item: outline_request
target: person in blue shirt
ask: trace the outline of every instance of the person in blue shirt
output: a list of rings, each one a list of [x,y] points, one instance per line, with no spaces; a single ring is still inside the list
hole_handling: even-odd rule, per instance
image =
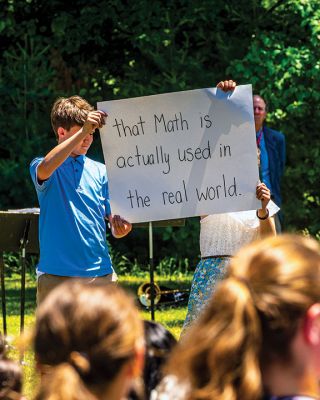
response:
[[[264,124],[267,114],[267,102],[259,95],[253,95],[253,102],[255,125],[257,145],[260,150],[260,173],[262,182],[271,190],[272,199],[280,208],[282,203],[281,192],[281,179],[284,173],[286,153],[285,138],[283,133],[269,128]],[[282,215],[280,212],[275,219],[277,231],[281,231]]]
[[[89,282],[99,280],[110,282],[116,279],[110,257],[106,240],[106,218],[110,225],[113,236],[119,238],[124,236],[130,232],[132,228],[131,224],[120,216],[112,215],[110,207],[106,169],[104,165],[88,158],[86,154],[92,143],[94,131],[105,123],[106,114],[101,111],[95,111],[91,105],[79,96],[74,96],[67,98],[60,98],[54,103],[51,113],[51,123],[57,138],[58,144],[44,157],[35,158],[30,165],[30,172],[36,190],[40,208],[39,230],[40,252],[40,258],[37,268],[38,279],[37,298],[39,304],[53,288],[69,278],[82,278]]]

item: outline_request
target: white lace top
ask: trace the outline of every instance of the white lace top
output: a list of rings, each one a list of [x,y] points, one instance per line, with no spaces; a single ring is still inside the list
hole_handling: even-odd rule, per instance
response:
[[[169,375],[165,376],[158,386],[151,393],[150,400],[183,400],[187,399],[189,390],[189,384],[179,382],[175,375]]]
[[[234,255],[237,251],[241,247],[251,242],[259,237],[259,219],[257,218],[255,209],[254,210],[246,211],[231,213],[209,215],[202,219],[201,218],[200,235],[200,245],[201,257],[206,257],[218,255]],[[276,214],[279,210],[279,208],[274,202],[270,201],[268,205],[269,215],[272,216]]]

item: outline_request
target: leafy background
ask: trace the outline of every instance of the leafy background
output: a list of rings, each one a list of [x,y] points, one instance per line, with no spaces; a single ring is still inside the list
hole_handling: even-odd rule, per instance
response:
[[[286,134],[287,148],[287,163],[283,185],[285,229],[290,231],[305,230],[315,235],[320,233],[319,192],[320,160],[320,139],[318,127],[320,116],[319,100],[320,74],[320,12],[318,0],[229,0],[192,1],[188,0],[158,1],[139,0],[133,1],[105,0],[95,3],[82,0],[65,1],[59,0],[1,0],[0,19],[0,209],[16,208],[37,206],[36,196],[29,177],[28,165],[33,156],[45,154],[55,143],[49,119],[51,106],[56,97],[79,94],[94,104],[99,100],[116,99],[214,86],[221,79],[232,77],[239,84],[252,83],[255,92],[264,95],[269,103],[268,125]],[[162,228],[155,231],[155,254],[159,259],[172,257],[183,260],[185,268],[194,263],[198,255],[198,219],[187,219],[185,228]],[[147,257],[147,231],[137,228],[129,237],[121,241],[112,241],[115,256],[126,255],[129,264]],[[89,155],[101,161],[103,157],[98,139]]]

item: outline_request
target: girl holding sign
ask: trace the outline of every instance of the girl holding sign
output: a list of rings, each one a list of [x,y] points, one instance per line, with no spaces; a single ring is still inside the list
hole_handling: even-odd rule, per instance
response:
[[[183,331],[198,317],[209,300],[217,285],[224,277],[231,257],[243,246],[259,238],[269,235],[275,235],[276,233],[274,220],[273,216],[280,210],[271,200],[271,195],[269,190],[264,183],[258,183],[256,190],[257,199],[261,201],[261,208],[256,211],[247,211],[210,215],[201,217],[200,226],[200,243],[201,259],[196,268],[192,283],[188,306],[188,313],[183,327]],[[235,89],[236,83],[231,80],[218,83],[217,87],[226,92]]]

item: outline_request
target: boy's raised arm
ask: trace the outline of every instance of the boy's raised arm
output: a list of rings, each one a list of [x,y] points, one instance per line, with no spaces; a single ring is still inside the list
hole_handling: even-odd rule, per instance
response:
[[[75,147],[89,135],[93,133],[95,129],[100,128],[104,125],[106,114],[101,111],[90,111],[88,115],[83,127],[75,126],[67,130],[61,127],[58,128],[59,143],[46,155],[37,168],[37,179],[40,181],[46,181],[53,173],[72,153]]]

